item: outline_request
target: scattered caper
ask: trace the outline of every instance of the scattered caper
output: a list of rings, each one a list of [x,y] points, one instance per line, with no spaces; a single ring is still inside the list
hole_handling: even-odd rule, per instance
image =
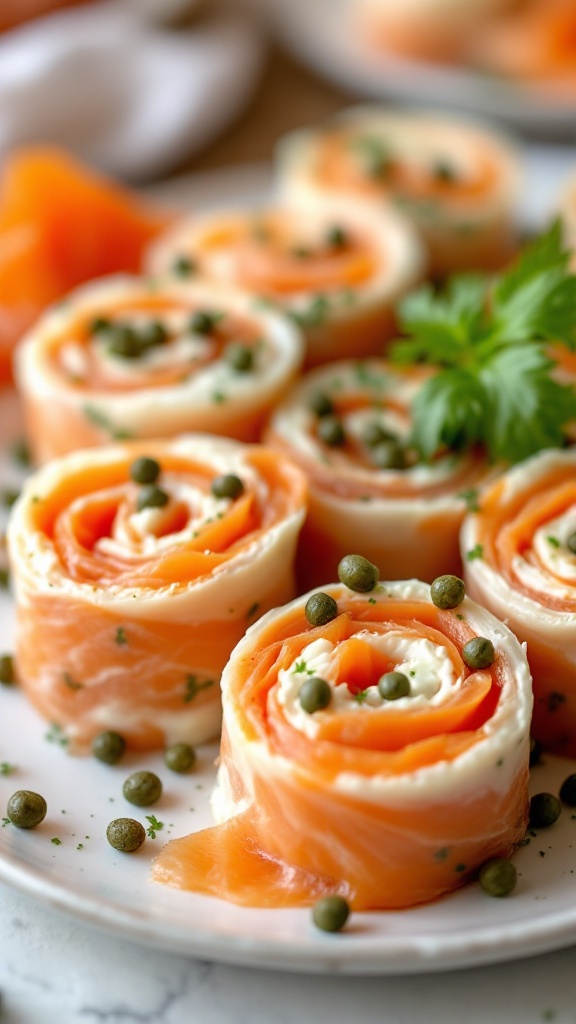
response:
[[[529,812],[529,823],[532,828],[546,828],[552,825],[558,818],[561,812],[561,807],[560,802],[556,796],[547,792],[542,792],[532,797],[530,801]]]
[[[566,804],[571,807],[576,807],[576,774],[570,774],[561,785],[559,793],[560,799]]]
[[[126,748],[126,742],[122,736],[116,732],[112,731],[105,731],[95,736],[92,742],[92,753],[98,760],[111,765],[115,764],[120,760],[124,753]]]
[[[211,491],[214,497],[221,498],[229,498],[234,500],[242,494],[244,490],[244,485],[241,479],[237,476],[233,474],[229,474],[216,477],[212,480],[211,487]]]
[[[143,350],[139,336],[133,328],[127,325],[117,324],[111,324],[105,335],[110,353],[125,359],[132,359],[139,358],[142,354]]]
[[[324,897],[317,901],[312,910],[312,918],[314,923],[320,930],[328,932],[336,932],[341,930],[344,926],[349,918],[350,910],[349,904],[344,898],[335,895]]]
[[[0,683],[6,685],[12,685],[15,681],[15,677],[13,657],[8,654],[0,655]]]
[[[175,257],[171,267],[171,272],[177,276],[185,277],[194,274],[198,269],[195,261],[186,255],[181,254]]]
[[[311,625],[318,626],[324,625],[335,618],[338,613],[338,609],[336,601],[329,595],[323,592],[316,592],[309,597],[305,606],[305,615],[308,621]]]
[[[151,348],[162,345],[168,340],[169,334],[168,330],[162,322],[155,320],[142,325],[138,329],[138,338],[143,349]]]
[[[322,417],[332,415],[334,412],[334,404],[330,396],[323,392],[318,391],[313,394],[309,401],[309,407],[318,417]]]
[[[365,445],[370,448],[374,448],[381,443],[387,441],[396,441],[397,439],[393,433],[376,421],[371,421],[366,424],[362,433],[362,440]]]
[[[371,450],[371,458],[377,469],[406,469],[406,453],[404,447],[396,440],[395,439],[384,440],[373,446]]]
[[[154,773],[146,770],[142,770],[134,773],[125,780],[122,791],[125,798],[131,803],[137,806],[148,806],[155,803],[160,797],[162,793],[162,782]]]
[[[137,498],[137,510],[141,511],[147,508],[157,508],[164,507],[169,501],[169,495],[155,484],[145,484],[141,489]]]
[[[517,870],[512,862],[503,858],[493,858],[485,863],[481,868],[479,874],[479,881],[482,888],[487,894],[496,897],[503,897],[507,895],[515,888],[517,880]]]
[[[346,441],[346,437],[343,425],[339,419],[332,415],[325,415],[319,419],[317,430],[318,435],[322,442],[331,447],[342,447]]]
[[[19,790],[14,793],[7,802],[7,816],[16,827],[26,829],[35,827],[44,820],[47,810],[46,800],[39,794],[33,791]]]
[[[396,700],[410,695],[410,680],[404,673],[396,671],[391,671],[382,675],[378,682],[378,690],[381,697],[385,700]]]
[[[493,643],[488,638],[482,637],[474,637],[463,646],[462,651],[462,657],[467,666],[473,669],[483,669],[492,665],[494,660],[495,654]]]
[[[220,318],[219,314],[212,312],[199,310],[194,313],[190,320],[190,330],[194,333],[204,335],[212,334],[215,330],[217,323]]]
[[[186,743],[182,742],[178,742],[167,747],[164,753],[164,760],[167,767],[171,770],[178,773],[184,773],[190,770],[194,765],[196,761],[196,753],[193,747]]]
[[[252,371],[254,364],[254,350],[253,348],[238,342],[229,344],[226,348],[225,353],[225,359],[229,366],[235,371],[239,373],[246,373]]]
[[[109,331],[112,326],[112,322],[107,318],[100,316],[93,318],[89,325],[88,330],[91,335],[95,335],[101,333]]]
[[[142,846],[146,837],[146,833],[142,824],[134,819],[128,818],[119,818],[111,821],[107,827],[106,832],[107,841],[113,848],[123,852],[133,852]]]
[[[349,241],[349,236],[345,229],[339,225],[333,225],[328,231],[326,235],[326,244],[332,248],[342,248],[348,245]]]
[[[529,765],[533,766],[540,761],[542,753],[542,745],[540,741],[534,737],[530,736],[530,742]]]
[[[379,577],[379,568],[363,556],[356,554],[350,554],[343,557],[339,563],[337,572],[339,580],[351,590],[362,593],[371,591],[376,587]]]
[[[301,707],[307,712],[311,714],[326,707],[330,704],[332,696],[331,686],[324,678],[312,676],[305,680],[300,687],[298,693],[298,697]]]
[[[566,546],[571,553],[576,553],[576,531],[567,538],[566,542]]]
[[[161,472],[161,467],[155,459],[145,456],[141,456],[134,460],[130,466],[130,477],[135,483],[142,484],[155,484]]]
[[[441,609],[451,609],[456,607],[461,604],[465,596],[465,584],[460,578],[454,575],[443,575],[436,578],[431,585],[430,592],[431,599],[435,606]]]

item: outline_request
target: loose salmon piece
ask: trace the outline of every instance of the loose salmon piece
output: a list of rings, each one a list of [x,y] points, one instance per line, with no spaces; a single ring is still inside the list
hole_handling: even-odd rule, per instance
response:
[[[75,750],[84,751],[94,735],[107,728],[119,732],[134,749],[151,749],[173,741],[202,742],[218,734],[220,722],[220,674],[232,649],[253,619],[294,594],[293,563],[297,534],[303,520],[306,488],[303,475],[287,460],[262,446],[250,446],[207,435],[188,435],[172,442],[134,442],[88,450],[55,460],[28,480],[9,524],[8,547],[16,597],[17,626],[15,652],[17,675],[26,694],[43,716],[60,726]],[[169,499],[164,506],[137,508],[141,489],[130,477],[130,465],[143,454],[157,460],[162,470],[157,484]],[[240,477],[244,489],[235,499],[214,497],[211,489],[213,478],[230,473]]]
[[[532,698],[526,654],[510,631],[467,597],[456,611],[442,612],[431,603],[428,585],[413,580],[380,584],[369,594],[357,594],[338,584],[322,588],[337,602],[338,615],[325,626],[311,626],[303,612],[309,594],[260,618],[234,650],[222,676],[224,719],[218,785],[213,799],[218,825],[168,843],[153,864],[153,880],[249,906],[303,906],[326,894],[340,893],[357,909],[400,908],[432,900],[462,885],[491,856],[509,856],[526,828],[529,731]],[[472,672],[462,661],[462,645],[477,634],[492,639],[496,654],[491,668]],[[299,701],[300,686],[311,674],[324,678],[330,685],[331,701],[324,709],[306,713]],[[376,685],[382,668],[404,672],[412,683],[409,697],[383,702]]]

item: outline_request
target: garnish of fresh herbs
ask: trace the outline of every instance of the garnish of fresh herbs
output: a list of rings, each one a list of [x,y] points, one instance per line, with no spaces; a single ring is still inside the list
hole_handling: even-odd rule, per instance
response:
[[[563,249],[560,224],[556,221],[547,232],[527,248],[511,268],[495,276],[465,274],[453,277],[441,294],[428,285],[407,297],[399,306],[399,320],[404,339],[394,345],[391,357],[402,364],[425,363],[439,367],[439,372],[427,380],[415,398],[412,409],[413,424],[411,442],[423,459],[429,460],[445,450],[462,451],[480,443],[492,461],[518,462],[543,448],[563,446],[565,439],[564,426],[576,417],[576,388],[556,382],[551,374],[555,364],[549,353],[550,343],[563,343],[571,349],[576,349],[576,276],[569,271],[570,253]]]

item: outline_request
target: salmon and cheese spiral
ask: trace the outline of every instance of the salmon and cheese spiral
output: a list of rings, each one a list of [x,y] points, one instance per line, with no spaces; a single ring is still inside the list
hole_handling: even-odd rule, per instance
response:
[[[456,609],[444,612],[432,603],[429,586],[416,580],[377,584],[370,593],[355,593],[343,585],[329,585],[261,618],[235,649],[222,677],[224,715],[219,777],[213,805],[218,825],[168,843],[155,862],[152,876],[159,882],[253,906],[306,905],[327,894],[339,893],[358,909],[399,908],[426,902],[461,886],[491,856],[509,856],[526,828],[531,688],[525,652],[508,628],[466,597]],[[480,670],[469,667],[471,649],[490,647],[492,663]],[[326,604],[332,618],[317,626],[310,621]],[[401,693],[392,694],[390,675],[405,680]]]
[[[76,449],[126,438],[170,437],[193,430],[228,436],[244,441],[258,440],[262,423],[299,371],[303,357],[303,342],[298,328],[276,312],[255,308],[249,298],[218,286],[169,284],[128,277],[113,277],[82,287],[42,317],[17,350],[16,375],[33,456],[39,464]]]
[[[576,753],[576,450],[545,451],[511,469],[482,493],[478,512],[465,519],[461,539],[467,587],[472,596],[505,621],[520,639],[526,642],[535,695],[533,734],[548,750],[574,757]]]
[[[44,717],[60,726],[74,748],[81,750],[101,730],[115,730],[134,748],[149,749],[171,741],[202,742],[218,734],[220,718],[219,678],[230,652],[254,617],[293,596],[293,560],[298,531],[304,517],[305,480],[292,464],[264,447],[206,435],[188,435],[172,441],[132,442],[79,451],[53,461],[30,477],[13,512],[7,533],[16,604],[16,672],[28,697]]]
[[[218,282],[237,286],[257,297],[259,306],[280,308],[301,327],[305,337],[307,366],[345,357],[380,354],[394,332],[393,305],[424,276],[424,258],[421,243],[409,222],[394,211],[358,209],[358,203],[321,203],[312,207],[286,206],[210,212],[183,220],[152,245],[148,265],[151,272],[165,274],[187,264],[193,267],[196,274]]]
[[[317,368],[304,376],[275,411],[264,435],[268,443],[297,462],[309,479],[309,509],[298,547],[298,578],[302,590],[334,578],[338,562],[350,549],[356,550],[378,566],[383,578],[402,579],[412,575],[429,581],[443,572],[461,573],[458,534],[468,503],[474,502],[476,488],[498,470],[488,465],[481,449],[462,454],[447,452],[430,463],[419,462],[409,445],[410,407],[414,396],[431,371],[424,368],[400,369],[381,359],[340,362]]]
[[[447,115],[441,116],[412,111],[393,112],[379,107],[362,106],[349,109],[320,127],[296,131],[282,138],[278,148],[277,169],[281,193],[286,200],[320,203],[328,197],[366,203],[380,210],[383,200],[401,209],[414,223],[427,247],[431,271],[436,277],[465,269],[496,269],[508,262],[516,246],[515,210],[520,190],[519,162],[510,143],[491,129]]]

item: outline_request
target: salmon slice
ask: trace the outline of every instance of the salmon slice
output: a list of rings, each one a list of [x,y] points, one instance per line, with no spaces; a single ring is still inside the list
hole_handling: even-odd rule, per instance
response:
[[[382,359],[341,361],[308,372],[274,412],[264,436],[268,443],[297,462],[309,478],[310,496],[307,519],[299,540],[298,575],[300,588],[306,590],[336,576],[338,561],[353,548],[378,566],[382,576],[392,580],[412,576],[430,581],[443,573],[462,574],[458,536],[468,501],[473,501],[477,488],[498,474],[498,467],[488,465],[481,450],[459,455],[449,452],[427,465],[418,462],[409,447],[410,407],[417,390],[433,371],[422,368],[400,369]],[[323,439],[328,407],[344,432],[337,445]]]
[[[237,286],[258,297],[259,303],[281,309],[301,326],[306,342],[306,364],[310,366],[347,356],[381,353],[385,344],[394,334],[393,306],[399,298],[422,278],[425,263],[422,248],[411,226],[392,211],[363,211],[356,203],[321,203],[313,208],[294,205],[210,212],[183,220],[151,247],[148,264],[151,273],[166,273],[183,261],[191,261],[199,274],[214,281]]]
[[[11,354],[17,342],[46,306],[63,297],[72,287],[96,277],[121,271],[134,272],[139,271],[144,248],[170,223],[167,216],[149,208],[120,186],[102,177],[56,148],[32,147],[17,151],[5,160],[0,173],[0,381],[9,380]]]
[[[60,726],[75,751],[83,752],[95,734],[108,728],[120,733],[134,749],[150,749],[173,741],[202,742],[218,734],[220,722],[220,674],[232,649],[253,619],[294,594],[293,555],[305,508],[305,478],[289,461],[262,446],[249,446],[208,435],[188,435],[174,441],[133,442],[83,451],[53,461],[28,480],[9,524],[8,549],[15,588],[17,624],[15,654],[17,674],[27,696],[44,717]],[[160,467],[158,485],[166,503],[139,508],[143,490],[131,477],[131,464],[143,455],[156,460]],[[213,494],[213,479],[231,474],[242,481],[242,490],[233,498]]]
[[[499,134],[456,118],[411,111],[395,112],[373,106],[362,106],[348,109],[324,125],[291,133],[280,140],[276,162],[281,197],[286,201],[313,204],[314,208],[330,199],[367,205],[375,217],[384,203],[400,209],[411,220],[425,244],[432,276],[439,277],[461,270],[494,270],[506,265],[517,248],[515,211],[521,188],[520,162],[512,144]]]
[[[68,295],[65,304],[45,314],[23,340],[16,355],[15,369],[32,455],[39,464],[79,448],[102,444],[118,438],[161,438],[191,431],[203,431],[247,441],[258,441],[264,421],[295,379],[304,358],[304,344],[298,328],[276,312],[255,308],[250,297],[208,284],[151,283],[141,278],[116,275],[84,286]]]
[[[482,493],[479,512],[466,518],[462,531],[462,552],[475,551],[474,560],[465,559],[465,576],[468,591],[495,614],[501,616],[527,648],[528,658],[533,678],[535,704],[532,731],[546,749],[569,756],[576,756],[576,555],[573,550],[576,533],[576,451],[569,450],[542,452],[506,473]]]
[[[468,598],[454,611],[441,611],[432,604],[428,585],[415,580],[380,584],[369,594],[357,594],[338,584],[322,588],[337,603],[336,617],[323,626],[311,626],[304,611],[309,594],[260,618],[236,647],[222,675],[224,721],[218,782],[213,804],[219,824],[168,843],[153,864],[153,880],[249,906],[303,906],[326,894],[341,893],[357,909],[402,908],[432,900],[469,880],[487,858],[510,855],[526,828],[529,733],[532,698],[526,654],[510,630]],[[495,662],[483,671],[471,671],[462,660],[462,645],[477,635],[493,640]],[[311,674],[322,677],[330,688],[330,703],[320,710],[307,712],[300,703],[300,686]],[[376,686],[382,669],[403,672],[410,681],[410,695],[385,702]]]

